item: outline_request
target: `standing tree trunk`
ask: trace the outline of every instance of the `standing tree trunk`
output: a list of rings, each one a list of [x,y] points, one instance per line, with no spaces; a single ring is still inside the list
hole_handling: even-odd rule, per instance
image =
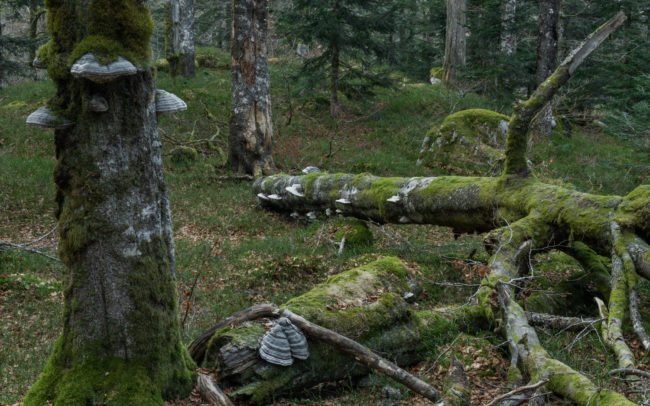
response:
[[[539,24],[537,48],[537,56],[536,85],[538,86],[553,73],[557,65],[558,51],[558,30],[559,20],[560,0],[539,0]],[[532,124],[531,129],[534,135],[545,137],[550,137],[552,129],[552,100],[539,112],[537,117]]]
[[[267,36],[268,4],[267,0],[233,0],[233,13],[231,43],[231,81],[232,103],[230,120],[229,151],[229,158],[232,169],[237,172],[251,174],[255,176],[273,173],[275,169],[272,154],[272,124],[270,90],[270,80],[267,63]]]
[[[447,0],[446,29],[445,53],[443,67],[443,82],[446,84],[451,83],[457,76],[458,67],[466,66],[466,15],[467,7],[466,0]]]
[[[38,28],[39,22],[41,18],[45,13],[45,8],[38,4],[31,4],[28,6],[29,18],[29,26],[28,37],[32,42],[29,44],[28,63],[32,64],[36,56],[36,50],[37,46],[36,42],[38,34]],[[37,81],[37,67],[32,66],[33,75],[33,79]]]
[[[195,57],[193,31],[194,31],[194,0],[168,0],[165,6],[166,20],[166,35],[165,39],[166,57],[170,65],[170,71],[173,76],[181,74],[185,77],[191,77],[195,76]]]
[[[169,205],[163,173],[154,95],[155,89],[149,40],[153,27],[149,9],[138,0],[67,0],[48,4],[48,29],[51,37],[45,62],[55,80],[57,95],[49,105],[52,109],[77,124],[55,131],[57,165],[53,174],[57,188],[59,243],[60,257],[66,266],[64,327],[41,376],[24,399],[24,405],[42,405],[48,402],[67,405],[104,404],[162,405],[163,400],[186,396],[192,388],[192,362],[180,338],[174,268],[174,253]],[[127,76],[93,79],[72,76],[69,67],[59,65],[58,61],[77,60],[79,53],[96,55],[99,60],[109,61],[125,55],[136,67]],[[88,101],[101,99],[105,108],[97,109]],[[114,55],[101,44],[112,43]]]
[[[500,48],[503,53],[508,56],[513,55],[516,50],[517,46],[516,25],[515,27],[516,19],[516,12],[517,0],[505,0],[501,21],[501,37]]]
[[[337,118],[340,114],[340,108],[338,102],[338,90],[339,72],[340,62],[339,58],[340,54],[339,49],[337,44],[332,46],[331,68],[330,85],[330,114],[332,118]]]

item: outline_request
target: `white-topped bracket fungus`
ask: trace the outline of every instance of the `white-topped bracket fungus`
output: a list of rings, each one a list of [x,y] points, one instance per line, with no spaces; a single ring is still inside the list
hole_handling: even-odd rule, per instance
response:
[[[66,118],[58,115],[53,112],[49,107],[42,106],[28,116],[26,120],[26,124],[37,126],[45,128],[62,129],[67,128],[73,125],[74,123]]]
[[[172,113],[187,110],[187,106],[185,102],[177,96],[171,93],[161,89],[156,89],[156,112],[159,114]]]
[[[39,69],[47,69],[47,66],[43,65],[37,55],[32,62],[32,67]]]
[[[291,347],[282,325],[276,324],[272,329],[263,336],[259,350],[260,357],[266,361],[275,365],[288,366],[293,364],[293,359],[291,351]]]
[[[301,171],[305,174],[315,173],[319,173],[322,171],[318,168],[313,166],[307,166]]]
[[[294,196],[299,197],[305,197],[305,195],[302,191],[303,189],[301,184],[293,184],[293,185],[285,187],[286,192],[287,191]]]
[[[93,53],[87,53],[73,63],[70,72],[74,77],[87,79],[97,83],[106,83],[121,77],[135,75],[138,69],[130,62],[120,56],[113,62],[104,65],[99,62]]]

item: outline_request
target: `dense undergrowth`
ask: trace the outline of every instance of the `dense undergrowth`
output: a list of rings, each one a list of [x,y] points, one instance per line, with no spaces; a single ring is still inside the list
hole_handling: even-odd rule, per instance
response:
[[[252,195],[250,182],[231,179],[226,164],[230,83],[226,56],[214,52],[204,58],[195,79],[172,78],[159,71],[158,87],[175,93],[188,103],[188,112],[160,117],[165,169],[172,203],[184,338],[187,343],[218,320],[255,303],[269,301],[279,304],[304,292],[331,275],[386,255],[397,255],[418,269],[425,289],[417,301],[422,308],[462,302],[473,292],[487,258],[480,235],[454,235],[449,229],[426,226],[371,225],[373,245],[347,246],[340,255],[334,242],[337,231],[346,227],[344,218],[320,218],[308,223],[261,210]],[[378,91],[375,97],[343,101],[344,118],[330,119],[327,98],[317,93],[294,96],[283,61],[271,61],[275,160],[281,171],[293,173],[311,164],[329,172],[370,172],[377,175],[414,176],[464,173],[465,168],[451,164],[435,168],[414,166],[424,134],[450,113],[469,108],[489,108],[509,115],[509,110],[475,94],[449,91],[439,86],[406,83],[398,88]],[[0,96],[0,240],[21,243],[36,239],[54,227],[54,145],[52,132],[24,126],[25,117],[52,96],[55,87],[48,81],[22,83],[5,89]],[[0,405],[18,402],[41,370],[61,325],[63,268],[59,263],[37,254],[14,250],[0,253]],[[624,195],[639,184],[650,182],[650,154],[634,140],[619,137],[596,126],[567,128],[566,124],[555,129],[552,139],[535,139],[530,156],[538,178],[593,193]],[[506,384],[507,363],[496,356],[504,352],[501,337],[489,331],[480,339],[463,335],[450,325],[444,341],[430,343],[430,356],[412,370],[438,383],[453,356],[465,363],[471,381],[478,382],[472,397],[477,402],[493,397]],[[609,384],[604,373],[616,363],[593,329],[582,333],[549,331],[540,336],[554,356],[591,376],[598,383]],[[369,404],[381,397],[381,387],[389,383],[386,378],[373,376],[358,386],[348,382],[316,388],[301,398],[277,402],[299,404]],[[544,289],[579,271],[576,263],[555,250],[534,261],[538,280],[529,289]],[[33,245],[39,250],[55,256],[56,238],[56,232]],[[191,146],[199,152],[195,160],[172,153],[178,146]],[[638,356],[640,368],[648,368],[648,354]],[[440,286],[431,282],[446,281],[467,286]],[[650,297],[650,285],[644,283],[642,297]],[[650,307],[645,303],[646,321]]]

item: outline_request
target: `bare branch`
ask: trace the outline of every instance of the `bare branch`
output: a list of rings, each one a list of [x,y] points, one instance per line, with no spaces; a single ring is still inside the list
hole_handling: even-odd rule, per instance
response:
[[[525,392],[536,389],[541,386],[547,383],[549,379],[544,379],[532,384],[522,386],[511,391],[505,394],[499,396],[495,398],[484,406],[493,406],[497,404],[501,401],[505,400],[514,396],[520,393]]]

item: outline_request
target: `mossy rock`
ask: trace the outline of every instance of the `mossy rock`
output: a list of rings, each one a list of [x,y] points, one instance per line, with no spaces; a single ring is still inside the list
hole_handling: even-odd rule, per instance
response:
[[[169,62],[165,59],[159,59],[154,62],[154,65],[157,71],[161,72],[165,72],[169,73],[170,71],[170,66]]]
[[[504,152],[508,125],[510,117],[486,109],[471,109],[458,112],[446,117],[441,126],[432,128],[427,134],[424,140],[418,161],[418,164],[430,167],[441,167],[460,175],[495,175],[501,172],[505,156]]]
[[[339,225],[338,230],[335,232],[334,237],[336,241],[340,241],[345,238],[345,244],[349,246],[354,246],[371,245],[373,241],[373,236],[366,222],[359,219],[351,219]]]
[[[196,161],[198,157],[198,153],[197,150],[191,147],[184,146],[180,146],[173,149],[171,153],[171,158],[172,162],[179,163],[188,163]]]
[[[442,80],[443,72],[443,67],[433,67],[430,71],[430,78],[434,78],[440,80]]]
[[[199,68],[216,69],[229,69],[230,65],[230,58],[225,55],[223,55],[216,51],[212,52],[202,53],[196,55],[195,59],[196,63]]]

